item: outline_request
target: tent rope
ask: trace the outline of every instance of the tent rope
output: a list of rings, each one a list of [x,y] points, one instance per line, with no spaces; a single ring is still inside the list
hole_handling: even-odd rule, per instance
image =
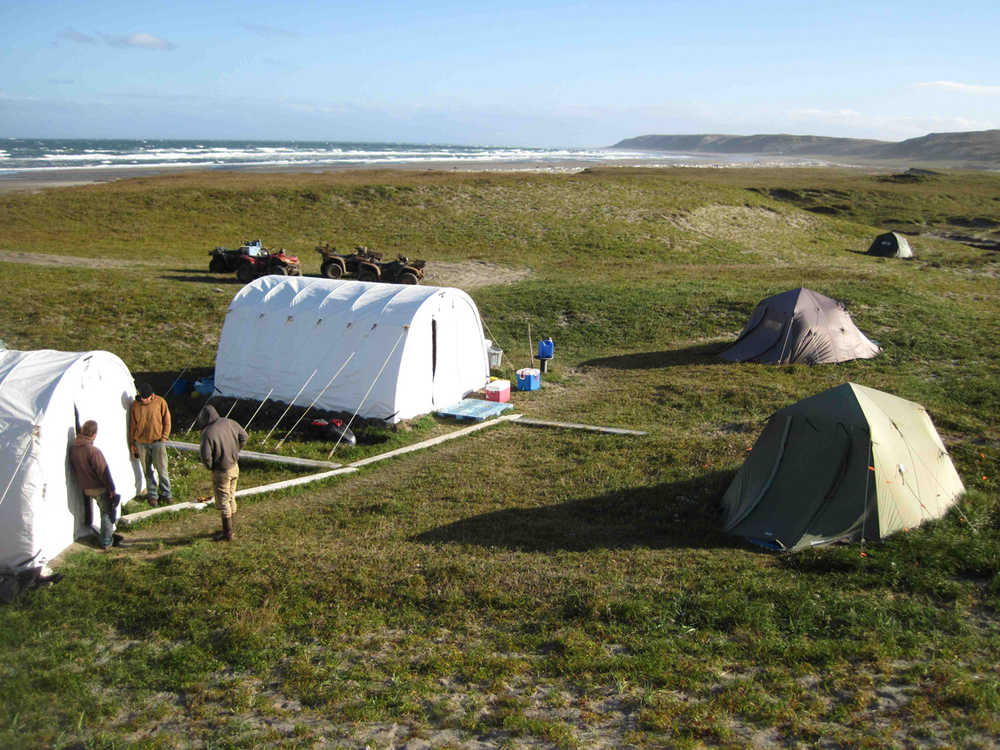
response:
[[[263,445],[266,442],[288,412],[293,406],[295,401],[303,391],[308,384],[315,375],[319,368],[316,368],[303,384],[288,405],[285,410],[265,437],[262,442]]]
[[[865,516],[861,526],[861,557],[866,556],[865,549],[866,539],[865,535],[866,525],[871,515],[871,498],[870,485],[872,477],[875,471],[874,460],[874,445],[869,441],[868,464],[866,474],[865,501]]]
[[[357,415],[367,399],[394,353],[408,330],[409,326],[405,324],[393,347],[385,359],[382,365],[368,389],[352,416],[328,455],[326,460],[330,460],[342,441],[345,433],[350,429]]]
[[[257,408],[250,418],[247,423],[243,428],[248,431],[249,427],[253,420],[257,415],[260,411],[264,404],[270,397],[274,390],[273,386],[269,391],[267,395],[261,401]]]
[[[498,344],[498,341],[489,327],[485,320],[482,320],[483,325],[486,329],[487,332],[490,336],[491,341]]]
[[[23,452],[6,486],[2,495],[0,495],[0,504],[1,506],[8,493],[25,459],[30,452],[38,429],[38,425],[35,425],[30,436]]]
[[[276,444],[276,448],[280,448],[311,409],[332,384],[351,360],[355,357],[356,352],[352,352],[337,371],[320,392],[313,400],[298,419],[289,430],[287,434]]]

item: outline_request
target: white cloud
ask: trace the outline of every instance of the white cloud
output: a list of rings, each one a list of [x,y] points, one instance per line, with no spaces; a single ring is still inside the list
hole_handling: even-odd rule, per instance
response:
[[[970,94],[996,95],[1000,95],[1000,86],[992,85],[969,84],[965,83],[949,81],[933,81],[929,82],[921,82],[916,84],[917,87],[926,88],[936,88]]]
[[[83,44],[96,44],[97,40],[92,36],[78,31],[74,29],[67,29],[60,34],[60,38]]]
[[[132,47],[144,49],[167,51],[175,49],[175,45],[159,37],[146,33],[134,33],[128,35],[120,36],[102,35],[104,39],[109,45],[117,47]]]
[[[952,116],[945,117],[930,115],[917,116],[874,114],[868,114],[849,109],[829,110],[808,108],[789,111],[787,115],[790,119],[810,123],[810,127],[828,127],[841,136],[883,139],[906,139],[925,135],[932,132],[960,132],[990,129],[998,126],[995,122]]]

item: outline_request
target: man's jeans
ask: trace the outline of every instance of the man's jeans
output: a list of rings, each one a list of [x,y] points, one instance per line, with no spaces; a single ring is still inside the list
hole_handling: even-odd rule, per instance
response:
[[[151,443],[137,443],[138,459],[144,471],[149,500],[163,499],[168,501],[171,497],[171,490],[168,469],[166,447],[162,440]]]
[[[97,503],[100,513],[100,529],[98,533],[98,538],[100,546],[105,549],[111,547],[113,542],[113,535],[115,528],[115,518],[116,510],[112,504],[111,499],[107,493],[103,493],[99,495],[86,495],[88,502],[92,499]]]

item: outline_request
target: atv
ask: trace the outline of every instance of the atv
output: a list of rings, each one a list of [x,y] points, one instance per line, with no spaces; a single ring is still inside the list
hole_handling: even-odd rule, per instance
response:
[[[263,249],[261,241],[257,240],[245,240],[239,248],[231,249],[219,246],[208,252],[211,257],[209,271],[215,273],[224,273],[236,271],[243,256],[259,254]]]
[[[291,256],[286,254],[283,248],[275,252],[258,247],[256,252],[248,253],[240,257],[236,271],[237,279],[244,284],[248,283],[259,277],[267,275],[287,275],[302,276],[301,264],[297,256]]]
[[[372,261],[360,261],[357,277],[359,281],[395,283],[402,284],[418,284],[424,275],[425,260],[415,260],[411,261],[405,256],[399,254],[398,259],[390,262]]]
[[[357,276],[359,269],[359,265],[364,262],[381,262],[381,254],[369,251],[367,247],[357,245],[354,252],[349,254],[341,254],[328,243],[324,245],[319,245],[315,248],[323,257],[320,269],[322,275],[327,278],[336,279],[351,275]]]

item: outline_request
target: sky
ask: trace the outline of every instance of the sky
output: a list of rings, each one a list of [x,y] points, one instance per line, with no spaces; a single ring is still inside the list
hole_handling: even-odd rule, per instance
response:
[[[1000,128],[1000,2],[972,0],[950,3],[865,0],[721,2],[686,0],[551,1],[547,0],[272,1],[154,0],[0,0],[0,137],[313,140],[553,147],[601,147],[642,134],[783,133],[900,140],[930,133]]]

